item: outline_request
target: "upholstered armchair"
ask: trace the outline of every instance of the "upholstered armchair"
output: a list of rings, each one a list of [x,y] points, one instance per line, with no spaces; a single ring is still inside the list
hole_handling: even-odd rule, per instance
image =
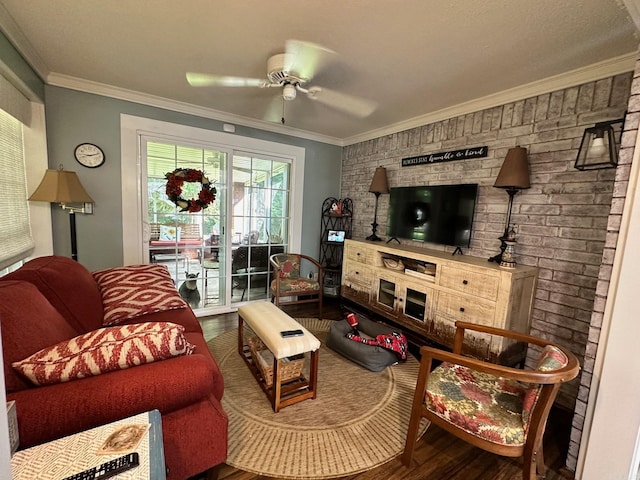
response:
[[[542,441],[548,415],[561,384],[576,377],[580,368],[577,358],[566,349],[543,339],[511,331],[463,322],[456,322],[453,353],[425,346],[421,348],[420,368],[414,397],[411,417],[402,462],[407,466],[411,464],[419,423],[424,418],[474,446],[499,455],[514,457],[523,457],[523,480],[535,480],[538,474],[544,477],[545,471]],[[536,346],[541,350],[535,370],[501,366],[462,355],[465,329],[492,335],[498,335]],[[442,362],[432,370],[433,360]]]
[[[323,268],[319,262],[311,257],[302,254],[286,253],[271,255],[270,262],[274,269],[274,278],[271,283],[271,296],[276,306],[318,302],[319,318],[322,318],[323,284],[322,286]],[[311,273],[312,278],[303,275],[300,271],[307,272]]]

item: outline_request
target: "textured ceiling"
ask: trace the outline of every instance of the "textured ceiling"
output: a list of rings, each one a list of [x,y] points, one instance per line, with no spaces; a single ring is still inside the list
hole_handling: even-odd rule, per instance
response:
[[[316,43],[337,53],[313,80],[312,84],[375,101],[378,108],[365,119],[351,116],[299,95],[285,106],[286,127],[343,140],[362,135],[459,104],[637,51],[638,42],[635,25],[623,3],[615,0],[560,1],[556,0],[396,0],[323,0],[280,0],[273,2],[246,0],[127,0],[0,0],[0,26],[49,84],[82,86],[91,82],[262,121],[276,98],[278,113],[272,126],[279,125],[283,102],[278,99],[280,89],[213,87],[192,88],[184,78],[187,71],[258,78],[265,78],[267,57],[283,51],[287,38]]]

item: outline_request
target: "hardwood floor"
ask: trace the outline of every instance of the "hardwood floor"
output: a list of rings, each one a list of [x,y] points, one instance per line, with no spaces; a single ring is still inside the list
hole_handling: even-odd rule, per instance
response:
[[[430,426],[425,434],[417,443],[413,462],[410,467],[404,467],[398,458],[372,470],[355,475],[340,477],[346,480],[379,480],[383,479],[404,480],[518,480],[522,478],[520,459],[512,459],[491,454],[468,444],[435,426]],[[545,462],[548,467],[546,480],[556,480],[573,478],[571,473],[565,471],[563,467],[569,442],[571,426],[571,413],[554,407],[550,415],[545,436]],[[237,313],[200,319],[207,340],[237,327]],[[257,480],[270,478],[239,470],[224,464],[218,472],[218,478],[228,480]],[[317,315],[317,307],[313,305],[297,305],[286,308],[287,313],[294,317],[312,317]],[[337,320],[343,318],[340,304],[337,300],[327,299],[322,317]]]

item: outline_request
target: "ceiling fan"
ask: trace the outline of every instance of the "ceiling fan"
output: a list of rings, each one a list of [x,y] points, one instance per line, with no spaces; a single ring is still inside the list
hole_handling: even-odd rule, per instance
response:
[[[330,57],[336,53],[328,49],[308,42],[289,39],[286,43],[285,53],[273,55],[267,60],[267,74],[265,79],[229,76],[190,72],[185,73],[189,84],[194,87],[241,87],[282,88],[282,101],[293,101],[297,96],[298,92],[305,94],[308,98],[344,112],[348,114],[363,118],[371,114],[377,106],[376,102],[322,87],[308,85],[312,80],[324,67]]]

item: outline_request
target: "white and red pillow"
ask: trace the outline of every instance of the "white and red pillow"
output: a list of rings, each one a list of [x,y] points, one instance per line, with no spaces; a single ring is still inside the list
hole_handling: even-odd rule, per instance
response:
[[[163,265],[133,265],[91,272],[101,292],[104,311],[103,325],[113,325],[148,314],[175,309],[187,308],[187,304],[180,296],[174,285],[167,267]]]
[[[49,385],[101,374],[182,355],[190,355],[195,347],[186,340],[183,326],[167,322],[147,322],[144,323],[103,328],[73,338],[43,349],[21,361],[12,363],[12,366],[36,385]]]

